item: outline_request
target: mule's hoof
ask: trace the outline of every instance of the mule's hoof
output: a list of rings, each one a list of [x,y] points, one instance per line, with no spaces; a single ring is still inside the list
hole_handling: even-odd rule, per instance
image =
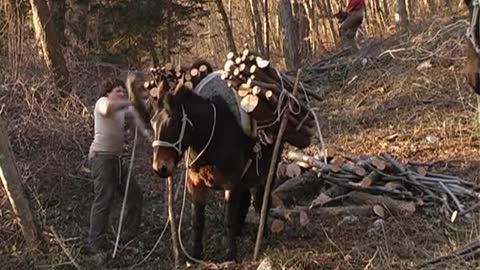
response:
[[[234,263],[238,262],[237,257],[237,256],[236,252],[227,252],[226,256],[224,261],[227,262],[236,262]]]

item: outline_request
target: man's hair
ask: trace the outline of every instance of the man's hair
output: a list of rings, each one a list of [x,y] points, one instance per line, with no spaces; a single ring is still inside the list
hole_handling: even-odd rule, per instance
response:
[[[100,97],[106,97],[111,91],[117,87],[121,87],[125,89],[125,83],[121,80],[117,78],[113,78],[115,79],[110,79],[105,81],[102,88],[100,93]]]

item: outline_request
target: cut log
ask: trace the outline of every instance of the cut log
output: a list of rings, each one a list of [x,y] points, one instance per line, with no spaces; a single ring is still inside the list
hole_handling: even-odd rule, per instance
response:
[[[391,213],[394,215],[408,215],[412,214],[416,211],[415,202],[407,202],[393,199],[385,196],[377,195],[373,195],[361,192],[354,191],[350,193],[349,192],[348,201],[355,204],[365,205],[372,205],[370,206],[380,205],[387,209]]]
[[[314,172],[308,172],[304,174],[294,178],[289,179],[277,187],[272,193],[277,196],[283,201],[290,201],[296,198],[300,199],[304,197],[309,194],[316,194],[320,189],[323,185],[323,181],[317,177]]]
[[[259,97],[249,94],[248,95],[243,98],[242,97],[241,104],[242,109],[248,113],[253,112],[253,110],[257,107],[259,99],[257,98]]]
[[[284,231],[285,229],[285,222],[282,220],[278,219],[274,219],[270,227],[271,232],[275,233],[279,233]]]
[[[289,151],[287,154],[287,159],[289,159],[295,161],[299,161],[304,162],[308,164],[313,167],[315,167],[321,170],[321,171],[330,172],[339,172],[340,168],[334,166],[329,164],[326,164],[312,157],[299,152]]]
[[[306,207],[297,207],[294,209],[274,208],[270,209],[270,216],[287,221],[299,220],[300,213],[304,212],[312,216],[316,216],[324,218],[327,217],[334,217],[350,215],[363,216],[371,216],[375,215],[373,210],[373,206],[369,205],[364,205],[362,206],[350,206],[328,207],[320,207],[310,210]]]
[[[344,158],[340,156],[335,156],[330,162],[331,165],[338,167],[342,167],[345,163],[346,162]],[[318,158],[317,159],[321,160],[324,158]]]
[[[357,175],[360,176],[366,176],[367,172],[363,167],[357,166],[352,162],[348,161],[346,163],[345,162],[341,168],[346,171]]]
[[[373,171],[368,174],[368,175],[364,177],[360,183],[361,186],[365,187],[369,187],[371,186],[380,179],[380,174],[374,171]]]

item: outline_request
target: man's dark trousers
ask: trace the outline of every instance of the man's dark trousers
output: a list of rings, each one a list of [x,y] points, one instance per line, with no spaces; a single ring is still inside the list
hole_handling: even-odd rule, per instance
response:
[[[95,196],[91,211],[89,236],[88,241],[90,246],[95,249],[106,249],[106,231],[113,202],[115,193],[120,194],[123,202],[123,198],[128,174],[128,168],[127,164],[122,164],[120,157],[112,154],[95,153],[90,159],[90,165],[92,177],[94,180],[94,190]],[[143,198],[142,191],[131,174],[123,223],[121,236],[123,242],[128,241],[137,235],[141,219]]]

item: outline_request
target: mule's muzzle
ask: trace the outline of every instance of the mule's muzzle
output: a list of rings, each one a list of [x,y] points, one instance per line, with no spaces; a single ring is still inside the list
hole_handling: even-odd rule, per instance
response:
[[[156,165],[159,163],[153,163],[152,166],[153,171],[160,177],[163,178],[171,177],[172,173],[167,167],[168,166],[162,165]]]

